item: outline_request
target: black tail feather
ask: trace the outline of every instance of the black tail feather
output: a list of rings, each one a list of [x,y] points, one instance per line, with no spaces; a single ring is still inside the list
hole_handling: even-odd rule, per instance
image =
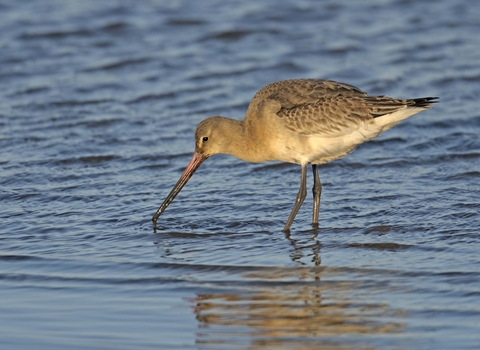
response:
[[[417,98],[409,100],[413,102],[412,107],[420,107],[427,108],[431,107],[432,104],[440,102],[438,101],[439,97],[426,97],[422,98]]]

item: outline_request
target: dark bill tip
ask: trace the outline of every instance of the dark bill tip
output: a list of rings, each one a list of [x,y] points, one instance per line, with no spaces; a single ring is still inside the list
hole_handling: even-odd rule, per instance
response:
[[[155,214],[152,218],[153,224],[155,230],[158,217],[163,213],[168,206],[174,199],[191,177],[194,173],[207,157],[195,151],[193,156],[186,168],[174,187],[164,201]]]

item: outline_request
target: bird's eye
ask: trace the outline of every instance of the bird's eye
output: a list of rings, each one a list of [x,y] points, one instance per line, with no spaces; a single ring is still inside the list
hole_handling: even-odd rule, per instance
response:
[[[202,141],[203,139],[203,142],[207,142],[208,141],[208,137],[203,137]]]

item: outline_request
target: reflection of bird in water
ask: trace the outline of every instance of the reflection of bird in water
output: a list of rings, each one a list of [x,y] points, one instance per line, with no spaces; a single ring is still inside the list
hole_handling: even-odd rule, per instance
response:
[[[299,267],[287,268],[277,268],[262,269],[242,275],[242,285],[237,288],[237,292],[198,294],[195,300],[194,310],[200,327],[198,340],[203,344],[222,344],[222,336],[228,344],[249,342],[259,348],[282,347],[295,344],[295,348],[308,348],[314,344],[316,348],[321,345],[332,345],[325,338],[341,335],[353,337],[384,334],[402,331],[404,324],[392,322],[384,317],[402,314],[402,310],[394,310],[386,304],[374,304],[357,296],[355,282],[346,278],[351,276],[351,271],[345,271],[342,279],[342,273],[334,269],[315,267]],[[345,347],[340,343],[333,348],[349,348],[347,342]],[[320,277],[324,277],[324,281],[320,281]],[[232,327],[230,333],[228,326]]]
[[[277,160],[301,165],[301,181],[295,204],[288,218],[283,230],[288,231],[306,196],[306,179],[307,165],[312,164],[314,183],[313,189],[314,201],[312,223],[317,227],[321,192],[322,188],[316,165],[326,163],[346,155],[360,144],[374,138],[403,120],[430,107],[437,99],[433,97],[413,99],[399,99],[382,96],[371,96],[353,86],[332,81],[308,79],[280,81],[267,85],[256,93],[249,106],[243,121],[235,120],[217,116],[208,118],[199,124],[195,133],[196,148],[193,157],[175,186],[155,214],[152,220],[155,228],[158,218],[173,200],[203,161],[215,154],[229,154],[250,162],[262,162],[272,160]]]
[[[304,250],[311,249],[312,253],[312,261],[316,267],[321,264],[321,259],[319,254],[322,246],[320,241],[317,239],[319,231],[315,229],[310,239],[311,242],[303,243],[299,239],[295,239],[291,237],[290,232],[285,232],[285,238],[289,240],[291,244],[294,249],[290,256],[293,262],[299,262],[304,265],[300,260],[304,255]]]

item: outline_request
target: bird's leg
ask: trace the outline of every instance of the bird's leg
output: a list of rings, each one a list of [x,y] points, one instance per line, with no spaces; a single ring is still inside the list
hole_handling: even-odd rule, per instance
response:
[[[283,231],[285,232],[289,231],[294,219],[302,204],[306,196],[306,176],[307,164],[301,166],[301,181],[299,190],[296,199],[295,204],[284,227]]]
[[[312,164],[312,168],[314,179],[314,185],[312,189],[313,195],[313,205],[312,226],[314,227],[318,227],[318,220],[320,205],[320,200],[322,189],[322,187],[318,172],[317,166],[316,164]]]

